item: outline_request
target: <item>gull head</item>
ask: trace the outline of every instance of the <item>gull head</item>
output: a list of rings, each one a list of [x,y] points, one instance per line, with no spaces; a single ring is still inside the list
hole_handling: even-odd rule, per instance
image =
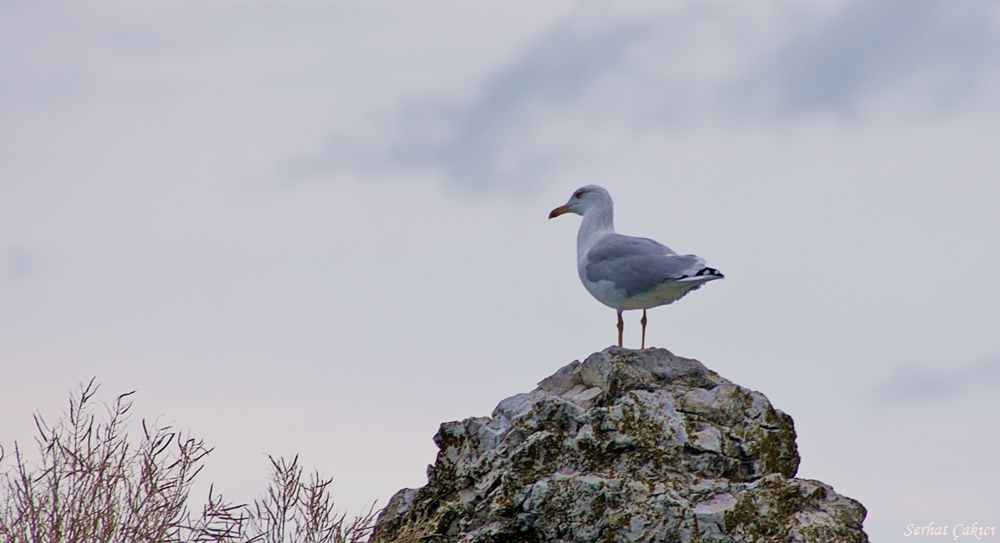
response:
[[[610,195],[607,190],[600,186],[596,185],[587,185],[576,190],[567,202],[567,203],[552,210],[548,218],[551,219],[567,213],[571,213],[583,216],[591,209],[600,208],[606,208],[610,211],[612,205],[612,201]]]

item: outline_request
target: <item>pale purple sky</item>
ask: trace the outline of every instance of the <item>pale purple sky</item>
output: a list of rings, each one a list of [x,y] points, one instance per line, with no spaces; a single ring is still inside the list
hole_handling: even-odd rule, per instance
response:
[[[878,2],[608,2],[488,3],[286,2],[0,3],[0,402],[0,445],[31,442],[34,412],[56,419],[75,384],[97,376],[107,397],[136,388],[136,414],[184,427],[216,447],[201,479],[234,500],[248,500],[263,489],[267,454],[295,454],[333,479],[338,501],[351,513],[404,487],[422,486],[436,450],[431,439],[440,422],[488,414],[499,401],[615,341],[615,313],[588,296],[575,274],[575,216],[549,222],[546,215],[582,184],[601,183],[615,198],[618,231],[657,239],[680,252],[700,254],[727,277],[649,316],[648,343],[700,361],[739,384],[761,391],[796,421],[802,477],[820,479],[869,507],[866,529],[874,541],[902,541],[906,524],[1000,524],[1000,472],[995,467],[1000,380],[1000,5],[986,1],[951,2]],[[638,345],[638,315],[626,313],[626,344]]]

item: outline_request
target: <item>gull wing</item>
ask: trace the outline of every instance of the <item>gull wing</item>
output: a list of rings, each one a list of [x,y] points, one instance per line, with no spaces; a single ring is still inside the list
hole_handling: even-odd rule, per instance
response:
[[[651,239],[611,234],[598,241],[587,253],[584,268],[587,277],[591,282],[606,281],[612,282],[616,289],[624,290],[629,297],[652,291],[664,282],[677,281],[696,276],[706,268],[704,260],[694,255],[679,255],[667,247]]]

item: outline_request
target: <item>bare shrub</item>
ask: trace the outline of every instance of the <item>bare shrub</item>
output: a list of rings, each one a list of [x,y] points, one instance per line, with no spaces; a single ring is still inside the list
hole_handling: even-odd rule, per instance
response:
[[[93,400],[98,388],[93,379],[71,397],[68,413],[56,424],[49,424],[39,415],[35,415],[39,459],[34,466],[19,445],[14,443],[13,465],[0,472],[0,541],[7,543],[82,543],[86,542],[131,543],[217,542],[234,543],[357,543],[367,539],[378,513],[372,505],[368,512],[346,523],[346,515],[335,512],[329,480],[314,472],[306,479],[296,457],[290,461],[270,457],[273,472],[267,491],[251,505],[229,503],[210,488],[208,500],[197,516],[187,507],[191,487],[211,449],[201,441],[168,427],[142,421],[142,434],[135,444],[127,438],[133,392],[120,395],[110,405]],[[6,459],[0,448],[0,466]]]
[[[282,543],[289,541],[308,543],[356,543],[367,539],[377,514],[373,505],[367,513],[345,524],[346,515],[336,513],[329,489],[332,479],[325,479],[317,472],[313,472],[307,480],[303,478],[303,470],[295,456],[291,461],[269,457],[272,464],[271,482],[265,497],[254,501],[247,525],[254,536],[259,536],[264,543]]]

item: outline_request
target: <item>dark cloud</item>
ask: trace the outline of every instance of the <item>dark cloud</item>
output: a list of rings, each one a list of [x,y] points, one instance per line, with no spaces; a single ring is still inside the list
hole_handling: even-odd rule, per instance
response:
[[[839,15],[821,24],[806,25],[767,56],[745,76],[723,90],[727,100],[745,110],[794,114],[818,110],[849,114],[868,96],[874,93],[900,94],[917,93],[937,106],[947,107],[1000,69],[1000,30],[996,22],[996,4],[987,0],[954,3],[925,0],[874,2],[860,0],[849,4]]]
[[[594,25],[575,20],[565,22],[528,47],[514,63],[489,78],[471,104],[459,105],[446,98],[411,102],[400,107],[397,126],[386,140],[367,146],[340,136],[321,157],[287,163],[282,173],[293,175],[313,175],[348,163],[360,168],[427,169],[441,170],[454,186],[478,192],[514,182],[529,184],[545,172],[553,160],[547,149],[525,149],[518,144],[538,127],[544,117],[572,111],[589,95],[598,82],[620,75],[626,68],[625,55],[653,29],[646,21]]]
[[[505,151],[523,137],[540,113],[571,110],[589,93],[597,82],[623,70],[625,54],[651,30],[645,22],[582,30],[572,25],[561,26],[528,49],[517,63],[489,80],[478,100],[465,109],[449,111],[435,104],[414,104],[404,109],[404,127],[402,135],[389,149],[386,157],[398,164],[439,164],[453,181],[472,188],[486,188],[505,180],[534,178],[547,167],[548,159],[544,153],[527,153],[505,160]]]
[[[348,166],[363,169],[428,169],[442,173],[453,186],[477,192],[505,186],[534,184],[569,161],[588,160],[588,143],[613,122],[651,130],[677,130],[714,116],[757,123],[761,116],[778,121],[821,110],[848,117],[870,96],[896,93],[905,98],[916,92],[938,107],[954,103],[987,78],[1000,72],[1000,36],[989,0],[949,3],[926,0],[875,2],[857,0],[832,16],[805,18],[774,47],[746,53],[739,36],[725,35],[719,28],[737,28],[742,32],[756,32],[732,14],[693,9],[591,23],[594,14],[584,8],[537,40],[514,63],[489,78],[476,98],[461,106],[446,98],[410,102],[400,107],[397,125],[380,141],[361,146],[344,137],[317,158],[287,164],[286,173],[296,175],[319,173]],[[558,143],[539,135],[554,131],[560,139]],[[580,133],[565,133],[565,126],[582,126]],[[729,65],[730,59],[747,57],[745,64]],[[725,69],[715,69],[714,62],[723,62]]]

